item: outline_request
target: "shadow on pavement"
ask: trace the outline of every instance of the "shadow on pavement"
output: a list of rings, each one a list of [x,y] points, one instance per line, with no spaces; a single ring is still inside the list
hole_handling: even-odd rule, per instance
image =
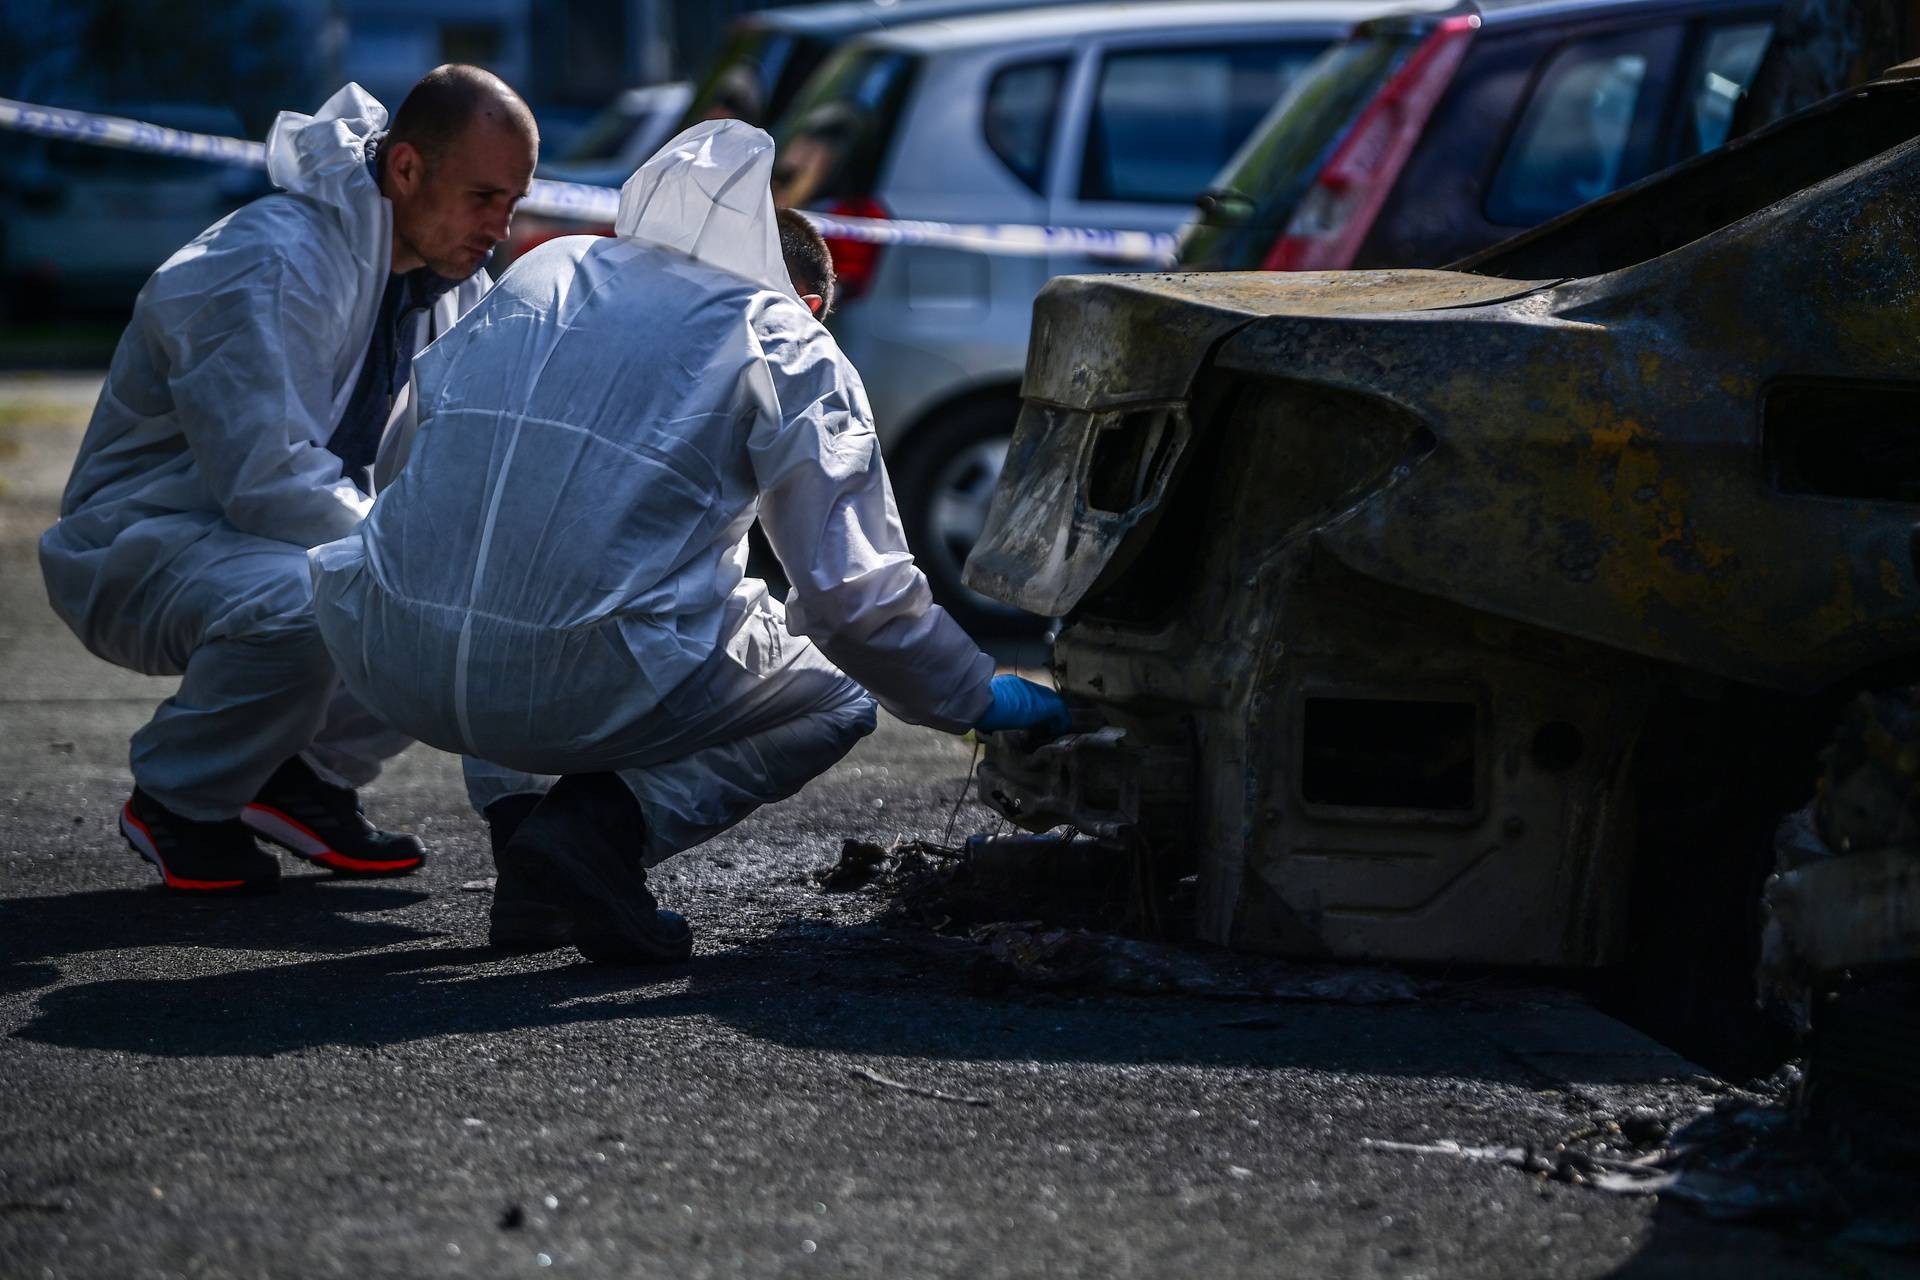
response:
[[[358,914],[402,909],[427,899],[425,890],[333,880],[325,876],[286,877],[279,893],[254,897],[193,899],[168,893],[157,886],[102,890],[33,898],[0,900],[0,996],[35,989],[58,980],[58,967],[42,962],[80,954],[157,947],[195,947],[342,954],[438,936],[403,924],[353,918]]]
[[[369,1046],[401,1043],[452,1033],[486,1033],[634,1016],[662,1016],[696,1011],[684,998],[669,1002],[606,1001],[655,984],[687,979],[689,966],[626,969],[586,965],[501,971],[475,967],[507,958],[488,947],[421,946],[175,979],[127,979],[78,984],[42,996],[37,1015],[14,1034],[19,1038],[75,1048],[135,1051],[182,1057],[276,1054],[329,1045]],[[701,958],[700,967],[732,968],[733,957]]]
[[[957,957],[929,955],[909,937],[892,946],[870,929],[847,930],[844,940],[811,923],[662,969],[589,966],[570,951],[523,961],[483,947],[417,946],[176,978],[127,978],[76,984],[45,993],[14,1037],[65,1047],[189,1057],[277,1054],[330,1045],[383,1046],[449,1035],[492,1034],[593,1023],[697,1019],[721,1022],[763,1042],[814,1051],[968,1061],[1028,1061],[1169,1064],[1435,1074],[1538,1087],[1539,1071],[1474,1031],[1490,1014],[1458,1001],[1433,1009],[1414,1001],[1364,1007],[1099,993],[981,992]],[[344,931],[308,941],[329,948],[373,935]],[[1547,1007],[1532,1016],[1563,1016]]]

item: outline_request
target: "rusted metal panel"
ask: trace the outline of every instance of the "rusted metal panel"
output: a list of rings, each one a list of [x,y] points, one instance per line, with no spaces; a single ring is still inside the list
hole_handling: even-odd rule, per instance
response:
[[[1004,471],[1021,482],[997,488],[984,533],[968,562],[965,581],[974,589],[1043,616],[1064,615],[1101,579],[1130,540],[1148,532],[1185,454],[1191,431],[1184,403],[1199,366],[1222,339],[1280,306],[1297,315],[1327,316],[1456,308],[1524,295],[1535,285],[1430,271],[1311,273],[1280,277],[1229,273],[1059,279],[1048,286],[1036,305],[1034,339],[1021,412]],[[1111,485],[1109,455],[1124,461],[1137,453],[1142,462],[1129,484]],[[1152,438],[1134,442],[1121,438],[1134,431]]]
[[[1869,88],[1875,128],[1905,131],[1864,158],[1837,146],[1825,172],[1810,158],[1819,132],[1785,126],[1757,137],[1728,200],[1693,200],[1686,240],[1660,255],[1569,280],[1556,267],[1584,251],[1571,231],[1532,242],[1528,281],[1450,271],[1104,277],[1055,281],[1039,301],[1021,426],[968,581],[989,594],[1066,619],[1054,656],[1060,686],[1107,729],[1037,750],[1005,736],[988,746],[986,799],[1031,828],[1067,821],[1112,839],[1198,855],[1201,933],[1223,943],[1298,953],[1578,966],[1618,960],[1628,948],[1626,890],[1635,842],[1634,771],[1649,708],[1678,691],[1756,688],[1799,699],[1920,657],[1913,535],[1920,507],[1920,254],[1912,210],[1920,184],[1914,82],[1898,77]],[[1660,202],[1650,186],[1607,212],[1606,251],[1624,257],[1634,216],[1656,244]],[[1768,145],[1792,148],[1805,188],[1781,194],[1762,181]],[[1867,117],[1830,107],[1820,119],[1858,123]]]

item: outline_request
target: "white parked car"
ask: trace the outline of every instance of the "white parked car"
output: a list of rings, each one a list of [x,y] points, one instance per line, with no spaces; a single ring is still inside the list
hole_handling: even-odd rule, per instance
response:
[[[1213,3],[1136,3],[1047,8],[918,23],[859,36],[821,64],[779,126],[776,198],[803,208],[869,217],[1174,232],[1193,215],[1195,200],[1308,64],[1361,21],[1409,8],[1408,0],[1233,0]],[[976,627],[1019,616],[961,586],[961,570],[984,519],[1017,414],[1033,299],[1051,276],[1140,267],[1071,254],[1029,257],[947,248],[874,246],[836,241],[843,300],[830,325],[865,380],[910,540],[938,595]]]

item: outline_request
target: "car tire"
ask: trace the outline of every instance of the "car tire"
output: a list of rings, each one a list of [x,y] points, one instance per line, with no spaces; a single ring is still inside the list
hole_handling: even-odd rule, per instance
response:
[[[991,496],[1004,461],[1018,411],[1018,402],[1008,397],[972,401],[947,412],[911,433],[889,470],[900,514],[914,558],[929,580],[935,599],[975,635],[1033,636],[1045,629],[1046,620],[975,592],[961,581],[967,555],[983,528]]]

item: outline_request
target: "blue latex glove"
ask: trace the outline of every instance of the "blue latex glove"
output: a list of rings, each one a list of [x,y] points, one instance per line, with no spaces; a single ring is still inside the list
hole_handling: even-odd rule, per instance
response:
[[[1034,728],[1041,729],[1057,737],[1070,729],[1070,717],[1064,700],[1054,690],[1014,675],[999,675],[990,682],[993,703],[976,723],[975,729],[987,732]]]

